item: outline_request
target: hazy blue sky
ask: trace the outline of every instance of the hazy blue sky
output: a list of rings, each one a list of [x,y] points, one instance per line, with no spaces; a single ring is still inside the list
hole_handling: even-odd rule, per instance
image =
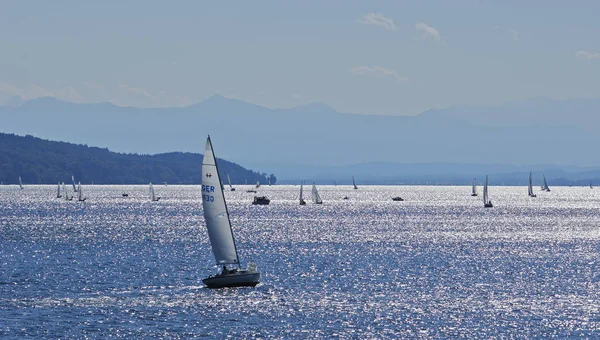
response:
[[[458,104],[485,105],[538,96],[557,98],[598,97],[600,86],[600,1],[311,1],[294,1],[274,1],[205,2],[197,1],[4,1],[0,3],[0,100],[14,93],[27,98],[48,95],[75,102],[109,101],[117,104],[149,107],[190,105],[216,93],[271,107],[290,107],[320,100],[341,111],[363,113],[415,114],[427,109]]]

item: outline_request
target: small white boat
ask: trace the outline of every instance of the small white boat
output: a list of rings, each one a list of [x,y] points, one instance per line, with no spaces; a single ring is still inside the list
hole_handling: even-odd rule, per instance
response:
[[[78,201],[83,202],[86,200],[86,197],[84,197],[82,191],[81,184],[79,181],[78,184],[77,190],[78,196]]]
[[[203,212],[210,241],[217,265],[222,267],[220,274],[212,275],[202,280],[207,288],[241,287],[246,286],[255,287],[260,281],[260,272],[258,272],[256,264],[250,262],[247,268],[242,268],[239,259],[224,195],[220,187],[219,173],[211,141],[209,136],[207,139],[202,167],[202,190]],[[233,265],[238,267],[233,269],[228,269],[226,265]]]
[[[354,176],[352,176],[353,186],[353,187],[355,190],[359,188],[356,186]]]
[[[551,191],[549,187],[548,186],[545,176],[546,175],[543,175],[543,179],[542,190],[548,192],[550,192]]]
[[[484,183],[483,194],[484,207],[487,208],[489,208],[494,207],[490,199],[489,201],[488,192],[488,177],[486,174],[486,179]]]
[[[529,176],[528,189],[528,193],[529,197],[536,197],[536,196],[533,192],[532,178],[532,174],[531,170]]]
[[[475,177],[473,180],[472,187],[472,191],[471,196],[478,196],[477,192],[476,179]]]
[[[312,199],[314,204],[322,204],[323,202],[320,196],[316,187],[315,183],[313,181],[312,194]]]
[[[158,201],[159,201],[160,197],[157,197],[155,194],[155,192],[152,184],[150,181],[149,186],[149,193],[151,201],[155,202]]]

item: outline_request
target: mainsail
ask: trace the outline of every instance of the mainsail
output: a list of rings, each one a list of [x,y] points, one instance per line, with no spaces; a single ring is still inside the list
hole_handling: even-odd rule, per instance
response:
[[[204,214],[209,237],[217,265],[230,264],[239,264],[239,260],[227,209],[224,195],[220,185],[220,180],[216,161],[210,138],[208,136],[202,166],[202,195]]]
[[[354,189],[358,189],[355,183],[355,180],[353,175],[352,177],[353,185]]]
[[[488,177],[486,174],[486,179],[484,184],[483,193],[483,198],[484,204],[487,204],[488,202]]]
[[[535,197],[534,193],[533,192],[532,179],[532,175],[531,170],[529,176],[528,191],[528,195],[531,197]]]
[[[313,183],[312,191],[312,195],[313,203],[317,204],[321,204],[322,202],[322,201],[319,194],[315,184]]]
[[[472,196],[477,196],[477,195],[476,178],[473,179],[472,188]]]

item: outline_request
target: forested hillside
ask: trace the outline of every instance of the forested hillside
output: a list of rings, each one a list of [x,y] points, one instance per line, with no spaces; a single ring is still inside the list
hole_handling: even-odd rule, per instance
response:
[[[45,140],[28,135],[24,137],[11,134],[0,133],[0,182],[7,184],[16,184],[20,175],[24,184],[56,183],[60,181],[70,182],[72,174],[81,183],[111,184],[141,184],[151,182],[159,183],[166,182],[174,184],[200,184],[202,155],[194,153],[186,153],[176,152],[151,155],[125,154],[112,152],[105,148]],[[276,183],[275,175],[262,174],[244,168],[234,163],[219,158],[219,169],[224,182],[228,173],[234,184],[253,183],[257,181]]]

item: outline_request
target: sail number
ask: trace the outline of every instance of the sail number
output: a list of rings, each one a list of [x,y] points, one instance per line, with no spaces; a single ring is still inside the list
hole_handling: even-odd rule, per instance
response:
[[[213,186],[206,185],[202,185],[202,193],[203,191],[202,197],[203,201],[212,202],[214,202],[214,196],[209,194],[204,194],[207,193],[214,193],[214,191],[215,187]]]

